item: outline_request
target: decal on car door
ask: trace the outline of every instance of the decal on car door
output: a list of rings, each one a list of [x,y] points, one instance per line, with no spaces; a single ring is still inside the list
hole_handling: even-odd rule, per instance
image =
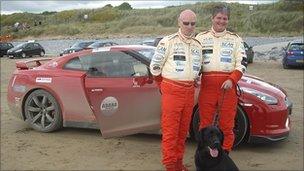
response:
[[[100,108],[102,112],[103,115],[108,116],[112,115],[114,113],[118,110],[118,102],[116,98],[114,97],[106,97],[101,103]]]

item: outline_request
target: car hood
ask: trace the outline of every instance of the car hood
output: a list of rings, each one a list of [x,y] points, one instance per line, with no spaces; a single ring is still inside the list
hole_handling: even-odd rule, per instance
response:
[[[255,76],[249,75],[244,75],[238,83],[240,86],[240,88],[248,88],[260,91],[276,97],[279,96],[287,96],[287,94],[285,90],[279,86],[275,84],[267,82],[263,80],[262,79]]]
[[[8,52],[13,52],[17,50],[22,49],[22,47],[14,47],[10,49],[9,48]]]

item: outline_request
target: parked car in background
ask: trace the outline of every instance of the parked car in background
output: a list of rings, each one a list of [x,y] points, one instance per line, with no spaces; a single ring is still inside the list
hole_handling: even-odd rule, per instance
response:
[[[80,41],[82,42],[78,42],[74,44],[69,48],[63,50],[60,54],[60,56],[61,56],[72,53],[81,51],[82,50],[87,49],[88,46],[96,42],[97,41]]]
[[[111,137],[128,135],[138,133],[159,132],[160,128],[161,96],[158,86],[149,71],[149,64],[156,48],[151,46],[133,45],[120,45],[89,50],[85,50],[56,58],[44,59],[33,59],[16,62],[16,69],[9,82],[7,100],[12,113],[26,122],[34,129],[43,132],[49,132],[57,130],[62,127],[99,128],[103,137]],[[278,86],[249,75],[244,75],[238,83],[240,86],[234,131],[236,135],[235,146],[242,142],[278,141],[287,138],[290,130],[290,116],[292,108],[292,104],[284,90]],[[196,102],[193,111],[190,135],[195,138],[198,134],[199,110],[197,102],[199,87],[195,91]],[[43,60],[50,60],[43,64]]]
[[[145,40],[139,44],[142,44],[140,45],[154,46],[155,46],[154,41],[154,39],[147,39],[149,40]]]
[[[286,68],[295,67],[300,67],[304,68],[304,45],[303,41],[291,41],[293,42],[289,42],[286,48],[283,49],[285,50],[284,55],[282,61],[283,68],[288,69]]]
[[[248,45],[246,42],[243,42],[245,50],[247,57],[247,62],[249,63],[253,63],[254,54],[253,47]]]
[[[29,41],[29,42],[22,43],[12,48],[7,51],[7,56],[10,58],[20,58],[31,57],[35,55],[38,55],[42,57],[45,55],[45,51],[43,47],[38,43],[33,41]]]
[[[7,51],[10,49],[14,47],[11,43],[5,42],[0,42],[0,57],[4,57],[2,56],[7,55]]]
[[[105,47],[109,46],[118,45],[117,43],[108,41],[98,41],[96,42],[95,42],[87,47],[87,49],[93,49],[101,47]]]
[[[159,42],[163,37],[158,37],[154,39],[145,40],[141,43],[142,45],[155,46],[156,47],[157,46]]]

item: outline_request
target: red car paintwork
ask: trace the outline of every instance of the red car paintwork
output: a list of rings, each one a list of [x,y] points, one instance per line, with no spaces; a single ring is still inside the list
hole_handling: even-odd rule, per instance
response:
[[[158,88],[151,78],[143,76],[127,78],[110,78],[88,77],[86,71],[64,69],[65,64],[71,59],[80,56],[90,55],[94,53],[91,49],[79,52],[52,59],[43,64],[41,59],[34,59],[27,61],[17,62],[17,67],[10,80],[8,87],[8,104],[13,114],[24,120],[25,120],[23,105],[25,100],[29,94],[35,90],[40,89],[46,90],[53,95],[59,104],[61,109],[64,127],[100,128],[103,136],[106,137],[125,135],[152,130],[159,130],[160,98]],[[267,140],[274,141],[286,138],[290,130],[289,116],[292,105],[287,103],[287,96],[285,91],[279,87],[258,79],[251,76],[244,76],[239,82],[240,87],[246,87],[266,93],[278,99],[278,104],[274,105],[269,105],[255,96],[245,92],[240,94],[239,101],[239,106],[243,109],[247,116],[249,123],[249,141],[254,141]],[[120,115],[108,117],[101,113],[100,108],[101,101],[107,96],[115,96],[120,102],[118,111]],[[107,47],[109,51],[123,51],[143,49],[148,48],[147,46],[127,46],[119,46]],[[39,77],[46,78],[51,78],[51,83],[41,82],[36,82]],[[129,114],[122,119],[124,112]],[[32,67],[27,64],[34,63]],[[196,92],[200,91],[197,88]],[[138,125],[135,127],[131,126]]]

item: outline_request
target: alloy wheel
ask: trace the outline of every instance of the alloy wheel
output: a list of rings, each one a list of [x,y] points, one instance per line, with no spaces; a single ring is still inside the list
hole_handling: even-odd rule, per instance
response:
[[[27,122],[35,129],[42,132],[48,132],[53,131],[59,128],[62,124],[61,112],[58,104],[54,97],[49,93],[43,90],[36,90],[29,95],[25,103],[24,109],[26,117]]]

